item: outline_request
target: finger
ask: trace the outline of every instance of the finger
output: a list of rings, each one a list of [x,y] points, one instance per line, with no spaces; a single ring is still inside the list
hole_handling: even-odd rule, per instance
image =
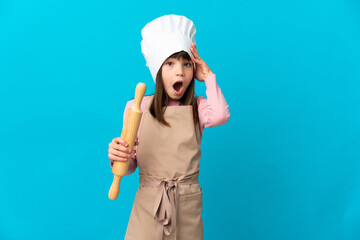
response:
[[[122,157],[130,157],[130,153],[129,151],[125,152],[126,151],[120,151],[113,148],[109,148],[108,152],[115,156]]]
[[[116,141],[112,142],[109,144],[109,148],[113,148],[124,151],[130,151],[125,149],[131,149],[127,146],[129,145],[123,140],[120,140],[121,142],[116,143]],[[118,139],[117,141],[119,141]]]
[[[128,158],[123,157],[119,157],[114,155],[110,153],[109,152],[108,156],[111,161],[122,161],[123,162],[127,160]]]
[[[201,59],[192,57],[193,61],[198,65],[200,65],[201,68],[203,65],[203,60]]]
[[[114,156],[122,158],[126,158],[126,159],[130,157],[131,156],[130,153],[129,153],[118,151],[114,149],[109,149],[108,153],[109,151],[109,155],[110,154]]]
[[[199,54],[197,49],[196,44],[192,43],[192,45],[191,49],[194,53],[194,56],[199,57]]]
[[[193,57],[191,57],[194,62],[198,64],[199,62],[199,60],[197,58]]]
[[[123,144],[122,145],[127,147],[128,145],[128,143],[123,139],[119,137],[116,138],[117,143]]]
[[[202,60],[199,55],[199,54],[194,51],[192,51],[193,55],[193,56],[198,62],[201,61],[202,61]]]
[[[192,48],[190,49],[192,53],[195,58],[200,58],[198,53]]]
[[[127,147],[130,145],[124,140],[125,139],[120,138],[119,137],[119,142],[123,145]]]
[[[196,43],[191,43],[191,47],[196,49],[197,48]]]
[[[119,144],[112,144],[109,146],[109,150],[112,149],[117,150],[115,151],[120,151],[126,153],[130,153],[131,151],[131,149],[127,147],[125,147]]]
[[[193,55],[197,57],[198,57],[198,52],[196,50],[196,46],[193,42],[190,47],[190,50]]]

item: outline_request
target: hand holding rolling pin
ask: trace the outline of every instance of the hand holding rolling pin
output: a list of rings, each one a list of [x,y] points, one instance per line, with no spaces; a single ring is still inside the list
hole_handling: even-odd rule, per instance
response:
[[[129,148],[129,144],[127,144],[125,140],[124,141],[121,137],[117,137],[116,139],[115,137],[109,145],[108,154],[109,152],[108,156],[111,162],[110,161],[110,166],[113,167],[114,161],[118,161],[125,162],[130,156],[131,158],[131,149]],[[135,141],[134,147],[138,145],[139,144],[138,139],[137,137]]]
[[[115,200],[118,196],[119,192],[120,182],[123,176],[127,174],[131,158],[131,152],[135,144],[138,130],[142,114],[140,107],[141,102],[146,90],[146,85],[143,83],[139,83],[136,88],[135,93],[135,98],[132,107],[128,109],[126,115],[120,139],[115,139],[114,144],[110,143],[109,148],[111,144],[111,156],[115,161],[112,167],[112,173],[114,174],[114,178],[108,194],[108,195],[111,200]],[[109,150],[109,159],[110,157],[110,148]],[[115,150],[112,149],[115,148]]]

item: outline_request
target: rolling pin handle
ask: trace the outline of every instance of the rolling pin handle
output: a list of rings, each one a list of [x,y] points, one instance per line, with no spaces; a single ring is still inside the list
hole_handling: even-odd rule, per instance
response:
[[[114,177],[113,182],[109,191],[108,196],[111,200],[116,200],[118,196],[119,193],[120,183],[122,176],[119,176],[114,174]]]
[[[146,85],[143,83],[138,83],[135,90],[135,98],[134,103],[132,107],[134,109],[136,109],[136,111],[141,111],[140,108],[141,101],[144,96],[144,95],[146,91]]]

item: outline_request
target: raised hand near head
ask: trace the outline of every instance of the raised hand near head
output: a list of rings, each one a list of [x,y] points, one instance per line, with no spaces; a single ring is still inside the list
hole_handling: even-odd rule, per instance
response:
[[[196,65],[196,69],[195,78],[199,81],[203,82],[212,71],[210,69],[203,59],[201,59],[197,50],[196,45],[195,43],[191,43],[191,47],[190,50],[194,57],[192,57],[192,59],[195,63]]]

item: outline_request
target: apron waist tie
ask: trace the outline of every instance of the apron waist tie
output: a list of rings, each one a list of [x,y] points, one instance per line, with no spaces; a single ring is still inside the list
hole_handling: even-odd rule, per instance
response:
[[[178,185],[187,185],[194,184],[198,183],[198,173],[195,174],[187,177],[174,179],[167,178],[156,180],[147,181],[143,179],[142,175],[140,175],[140,186],[145,187],[154,187],[158,186],[158,190],[155,196],[153,218],[157,221],[158,225],[157,232],[157,240],[163,240],[163,233],[168,236],[175,232],[176,230],[177,213],[179,201]],[[175,237],[176,240],[176,234]]]

